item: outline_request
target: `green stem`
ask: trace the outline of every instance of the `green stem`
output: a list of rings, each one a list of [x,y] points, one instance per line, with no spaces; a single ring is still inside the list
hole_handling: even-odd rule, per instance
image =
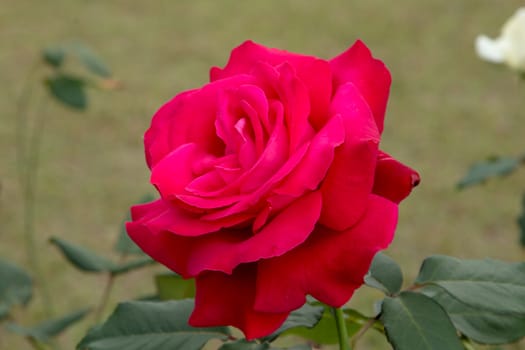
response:
[[[51,296],[46,280],[43,276],[36,241],[35,223],[36,201],[36,186],[39,163],[40,149],[44,125],[44,120],[42,108],[38,108],[32,128],[29,118],[29,106],[31,98],[32,88],[31,81],[34,74],[37,70],[39,64],[35,64],[31,70],[18,98],[16,112],[16,154],[18,177],[19,184],[22,192],[23,233],[25,240],[27,260],[35,280],[41,288],[43,301],[43,307],[47,317],[52,317],[53,311]]]
[[[96,309],[94,318],[95,322],[95,323],[99,323],[100,321],[109,299],[114,282],[116,276],[112,273],[108,273],[108,277],[102,296],[99,304]]]
[[[25,196],[24,196],[26,204],[25,230],[27,241],[27,249],[31,259],[36,280],[41,288],[45,312],[48,317],[52,317],[54,313],[51,295],[47,281],[43,274],[39,251],[36,241],[35,217],[36,211],[36,204],[37,182],[40,165],[40,152],[45,126],[45,121],[43,113],[43,105],[38,110],[33,130],[27,146]]]
[[[351,348],[352,346],[355,350],[358,340],[372,327],[373,327],[376,321],[376,319],[375,318],[371,318],[366,322],[356,334],[352,337],[351,342]]]
[[[35,350],[49,350],[49,347],[35,339],[30,337],[26,337],[28,341]]]
[[[338,335],[339,347],[340,350],[351,350],[350,343],[349,345],[348,338],[348,334],[345,321],[344,322],[344,317],[343,310],[340,308],[333,308],[334,315],[336,322],[337,331]]]
[[[32,79],[34,75],[37,71],[39,66],[39,60],[33,65],[28,74],[18,96],[15,109],[16,127],[16,131],[15,150],[18,174],[17,175],[20,186],[23,187],[25,176],[27,169],[26,165],[27,159],[27,149],[26,147],[28,127],[28,108],[33,89]]]

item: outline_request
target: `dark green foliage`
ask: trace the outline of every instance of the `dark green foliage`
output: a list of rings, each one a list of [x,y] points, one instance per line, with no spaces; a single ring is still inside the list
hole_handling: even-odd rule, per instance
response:
[[[296,335],[312,341],[318,344],[336,344],[338,340],[337,330],[335,326],[335,319],[332,310],[326,307],[318,322],[313,328],[299,327],[290,329],[283,334],[288,335]],[[358,332],[370,319],[357,311],[352,309],[344,309],[345,319],[346,326],[349,338]]]
[[[269,343],[250,342],[243,339],[223,344],[218,350],[283,350],[285,349],[272,347]],[[306,344],[297,345],[286,349],[288,350],[312,350],[311,346]]]
[[[272,341],[276,339],[279,335],[288,330],[294,328],[299,327],[312,328],[319,322],[323,315],[324,307],[320,306],[314,306],[307,303],[300,308],[296,310],[292,311],[282,326],[272,334],[262,339],[268,341]]]
[[[82,79],[74,76],[63,74],[58,74],[47,79],[46,84],[50,92],[58,101],[67,106],[79,110],[84,110],[87,106],[87,96],[85,90],[86,82]]]
[[[155,261],[148,257],[137,259],[126,263],[118,264],[88,249],[71,243],[59,238],[51,238],[50,242],[57,246],[67,260],[75,267],[85,272],[96,272],[94,273],[108,272],[116,275],[128,272],[155,263]]]
[[[87,70],[93,74],[103,78],[107,78],[111,76],[110,70],[100,57],[89,47],[83,43],[77,42],[58,45],[45,48],[42,52],[42,57],[44,62],[57,69],[61,68],[67,56],[75,56],[84,66]]]
[[[504,176],[509,174],[516,170],[523,161],[523,159],[514,157],[496,157],[485,161],[476,163],[470,167],[467,174],[457,183],[457,187],[460,189],[484,182],[490,178]]]
[[[0,320],[8,316],[11,308],[16,305],[26,305],[31,299],[33,291],[33,285],[32,280],[28,273],[19,267],[7,261],[0,259]]]
[[[514,342],[525,336],[525,315],[495,312],[486,308],[472,307],[451,296],[440,287],[428,286],[423,289],[423,293],[439,303],[446,311],[454,325],[460,332],[478,343],[491,344],[502,344]]]
[[[403,282],[403,278],[401,270],[398,264],[393,259],[380,252],[375,255],[369,271],[365,277],[365,283],[369,286],[380,290],[389,295],[393,295],[399,292]]]
[[[106,78],[111,76],[111,73],[108,67],[96,53],[90,48],[84,44],[79,42],[77,42],[69,45],[65,47],[67,47],[71,53],[75,54],[88,70],[92,73],[101,77]]]
[[[188,325],[188,320],[194,305],[193,300],[179,300],[181,301],[143,302],[139,301],[120,303],[114,312],[104,324],[91,330],[76,347],[80,350],[171,350],[175,349],[194,350],[200,350],[210,339],[219,339],[226,340],[229,335],[229,331],[226,327],[194,328]]]
[[[525,250],[525,192],[522,196],[522,201],[521,212],[518,218],[518,225],[520,230],[519,235],[519,240],[521,245]]]
[[[393,298],[389,297],[385,298],[382,305],[381,320],[384,325],[388,340],[392,345],[395,350],[463,350],[463,347],[449,318],[440,305],[425,295],[411,292],[403,292],[397,297]]]
[[[64,61],[66,54],[65,50],[62,47],[58,46],[54,46],[56,47],[51,47],[45,48],[42,52],[42,57],[46,63],[50,65],[55,68],[59,68],[62,64]]]
[[[81,320],[90,312],[87,308],[82,310],[76,311],[58,319],[48,320],[31,327],[23,327],[13,323],[7,324],[7,329],[13,332],[33,339],[42,342],[46,342],[56,336],[75,323]]]
[[[444,256],[431,256],[424,261],[416,281],[420,285],[436,285],[442,288],[453,297],[468,305],[501,313],[508,313],[525,315],[525,263],[507,263],[495,260],[465,260]]]
[[[223,344],[219,349],[220,350],[270,350],[272,346],[268,343],[266,343],[250,342],[244,339],[240,340]]]

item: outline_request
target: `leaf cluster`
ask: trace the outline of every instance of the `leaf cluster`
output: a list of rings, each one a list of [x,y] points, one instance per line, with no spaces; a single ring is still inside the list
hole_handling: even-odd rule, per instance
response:
[[[504,344],[514,342],[525,336],[525,263],[506,263],[494,260],[463,260],[446,256],[433,256],[426,259],[423,263],[415,283],[402,291],[403,279],[400,267],[390,258],[380,252],[375,258],[365,279],[368,286],[381,290],[385,296],[376,315],[368,316],[349,308],[343,308],[345,322],[349,337],[355,345],[365,331],[372,329],[385,335],[395,350],[434,349],[459,350],[472,347],[472,342],[483,344]],[[201,350],[210,339],[221,341],[220,350],[277,350],[273,342],[280,336],[292,335],[304,338],[309,342],[288,349],[312,349],[312,344],[334,344],[338,342],[332,310],[312,299],[301,308],[291,313],[286,322],[274,333],[266,337],[252,341],[235,338],[227,328],[192,328],[187,324],[193,305],[194,290],[191,284],[176,274],[162,274],[155,277],[158,299],[154,302],[137,301],[120,304],[112,315],[105,323],[89,332],[78,345],[77,350],[156,349],[176,349]]]

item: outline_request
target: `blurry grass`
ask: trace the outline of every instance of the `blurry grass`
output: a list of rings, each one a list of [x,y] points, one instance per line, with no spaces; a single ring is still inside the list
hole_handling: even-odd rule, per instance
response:
[[[455,191],[454,185],[472,162],[492,154],[516,154],[524,150],[525,85],[509,72],[481,62],[473,52],[473,40],[480,32],[496,36],[502,23],[520,5],[521,1],[468,0],[450,2],[406,0],[331,1],[311,0],[224,1],[56,0],[52,2],[19,0],[0,5],[0,75],[2,79],[0,98],[0,256],[25,265],[20,222],[20,194],[15,182],[14,133],[14,100],[32,63],[45,45],[78,39],[96,49],[124,84],[124,90],[115,92],[90,91],[90,105],[87,113],[76,113],[51,103],[45,112],[47,120],[39,182],[37,227],[39,232],[38,242],[48,278],[52,280],[57,308],[64,313],[98,300],[105,277],[81,275],[65,264],[57,252],[46,242],[49,236],[56,235],[109,254],[118,232],[118,226],[129,205],[150,190],[141,141],[152,114],[163,102],[183,89],[199,86],[206,82],[209,66],[225,64],[230,49],[248,38],[267,45],[329,58],[345,49],[357,38],[361,38],[390,68],[394,78],[382,148],[421,172],[422,184],[402,206],[397,236],[388,253],[401,263],[408,281],[413,279],[423,257],[436,253],[475,258],[490,257],[516,261],[523,257],[518,246],[515,219],[518,213],[521,194],[525,187],[522,173],[462,192]],[[115,290],[113,301],[146,293],[152,289],[147,271],[122,278]],[[26,344],[0,330],[0,349],[26,349]],[[29,313],[19,312],[21,323],[28,324],[40,319],[41,312],[37,298]],[[364,290],[351,303],[370,313],[374,297]],[[64,336],[63,342],[71,349],[84,330],[78,329]],[[374,349],[389,348],[371,339]]]

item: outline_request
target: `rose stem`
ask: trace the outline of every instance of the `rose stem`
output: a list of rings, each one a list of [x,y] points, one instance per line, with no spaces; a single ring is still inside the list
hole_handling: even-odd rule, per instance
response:
[[[39,150],[43,134],[44,120],[42,113],[42,108],[39,108],[32,134],[30,133],[28,119],[28,107],[32,91],[31,78],[38,68],[38,62],[31,70],[19,96],[17,103],[16,117],[17,117],[16,131],[17,139],[16,145],[17,163],[19,183],[23,193],[23,228],[26,244],[26,253],[29,265],[32,271],[33,277],[41,288],[45,314],[50,318],[53,314],[53,309],[51,296],[46,279],[43,275],[36,245],[35,230],[36,182],[39,164]]]
[[[345,321],[344,320],[344,316],[343,312],[341,308],[333,308],[335,320],[336,320],[337,334],[338,332],[339,348],[341,350],[351,350],[348,340],[348,335]]]

